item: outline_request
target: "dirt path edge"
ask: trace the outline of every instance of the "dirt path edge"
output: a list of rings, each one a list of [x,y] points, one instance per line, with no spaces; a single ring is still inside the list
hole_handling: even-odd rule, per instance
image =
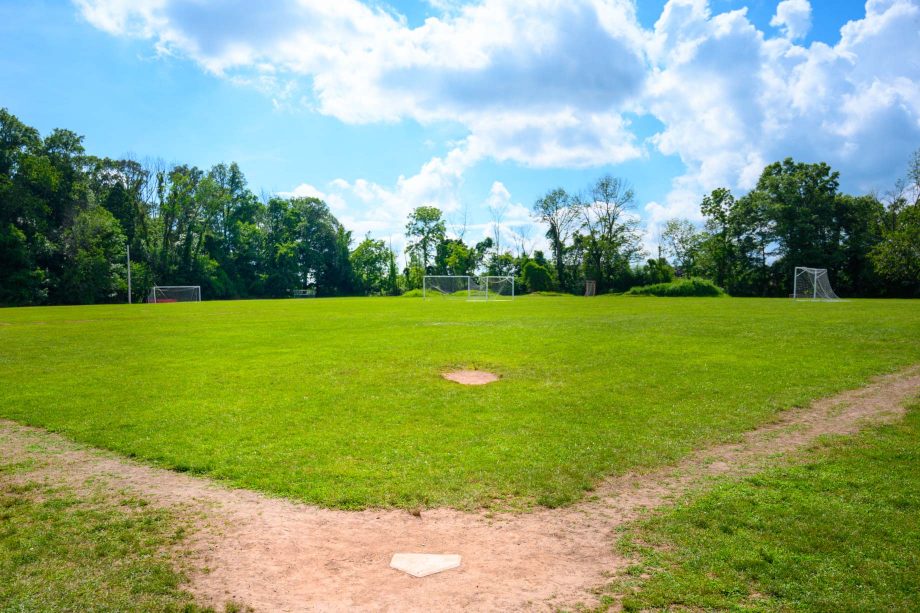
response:
[[[151,467],[68,441],[57,435],[0,419],[0,455],[7,461],[39,457],[44,478],[78,488],[90,481],[105,480],[113,490],[132,490],[156,505],[179,509],[195,518],[196,528],[188,543],[195,562],[188,589],[203,602],[220,607],[231,599],[265,611],[336,611],[341,610],[446,611],[545,610],[591,600],[590,590],[627,564],[612,548],[617,529],[640,515],[717,478],[750,474],[775,461],[777,456],[805,448],[819,436],[853,434],[867,425],[896,421],[904,414],[904,402],[920,394],[920,365],[877,378],[867,386],[816,401],[807,408],[785,411],[773,422],[746,433],[739,442],[699,450],[673,466],[610,478],[601,483],[592,499],[567,508],[516,515],[468,513],[447,509],[428,510],[418,518],[403,511],[373,510],[350,512],[317,508],[243,490],[229,489],[205,479]],[[397,551],[462,554],[461,568],[418,580],[388,567],[390,556]]]

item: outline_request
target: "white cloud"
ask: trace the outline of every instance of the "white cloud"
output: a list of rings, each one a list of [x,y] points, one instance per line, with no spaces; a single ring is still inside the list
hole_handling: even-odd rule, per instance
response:
[[[485,158],[545,169],[613,165],[650,154],[648,148],[679,157],[687,171],[672,180],[668,196],[645,206],[646,219],[655,224],[674,214],[693,218],[702,195],[720,185],[743,191],[753,186],[765,164],[790,155],[804,161],[826,161],[839,170],[851,190],[887,186],[920,140],[920,10],[920,0],[867,0],[864,18],[845,24],[838,40],[799,45],[812,23],[808,0],[782,0],[771,22],[783,34],[765,33],[752,24],[745,9],[717,13],[706,0],[668,0],[652,31],[638,25],[634,0],[482,0],[469,5],[450,0],[430,0],[440,14],[413,28],[394,11],[354,0],[305,0],[256,3],[240,0],[210,4],[202,0],[74,0],[87,21],[108,33],[149,39],[160,53],[189,58],[208,72],[264,91],[280,105],[300,104],[305,95],[309,108],[349,123],[413,120],[423,124],[451,121],[467,128],[464,143],[425,164],[418,173],[386,186],[358,179],[335,181],[322,190],[359,229],[400,229],[408,209],[432,201],[448,211],[461,207],[458,194],[466,170]],[[630,119],[646,114],[664,126],[646,142],[637,137]],[[484,209],[493,192],[478,203]]]
[[[811,27],[811,6],[808,0],[782,0],[777,6],[775,14],[770,21],[770,25],[782,29],[786,37],[792,40],[800,39],[805,37]]]
[[[753,26],[744,9],[712,16],[705,2],[690,0],[670,0],[657,24],[650,54],[656,61],[646,100],[650,110],[666,127],[651,140],[661,153],[680,156],[688,171],[673,180],[671,191],[663,203],[649,203],[646,210],[651,225],[673,216],[698,218],[697,207],[702,195],[721,185],[743,191],[752,188],[765,164],[790,156],[807,162],[825,161],[840,171],[849,189],[866,190],[889,184],[920,139],[920,64],[905,59],[920,57],[920,6],[916,0],[869,0],[865,18],[844,25],[840,40],[833,46],[818,42],[803,48],[784,38],[769,38]]]
[[[634,109],[647,72],[643,46],[646,35],[637,23],[633,0],[586,0],[578,3],[553,0],[488,0],[465,6],[443,5],[443,16],[428,19],[417,28],[409,28],[401,17],[355,0],[252,3],[240,0],[211,4],[197,0],[147,0],[135,4],[124,0],[75,0],[87,21],[110,33],[151,39],[160,53],[188,57],[207,71],[264,89],[274,88],[277,105],[294,99],[294,77],[309,81],[314,108],[350,124],[411,119],[421,122],[450,121],[464,124],[489,156],[535,166],[594,166],[623,161],[642,154],[621,113]]]

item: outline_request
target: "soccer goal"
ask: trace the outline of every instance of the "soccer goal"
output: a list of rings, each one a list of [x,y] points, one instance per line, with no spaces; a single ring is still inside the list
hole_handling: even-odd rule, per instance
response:
[[[839,298],[835,293],[831,287],[826,269],[811,268],[805,267],[796,267],[794,276],[793,299],[822,300],[839,300]]]
[[[151,290],[148,299],[148,303],[196,302],[201,301],[201,291],[200,286],[154,286]]]
[[[423,280],[423,298],[457,298],[467,300],[513,300],[515,291],[514,280],[513,276],[485,276],[451,275],[426,275]]]

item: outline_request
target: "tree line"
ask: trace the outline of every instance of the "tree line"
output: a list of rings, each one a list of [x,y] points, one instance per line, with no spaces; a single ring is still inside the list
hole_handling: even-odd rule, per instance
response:
[[[853,297],[920,296],[920,148],[910,157],[907,175],[885,194],[850,195],[839,191],[839,173],[824,163],[801,163],[789,158],[766,166],[753,190],[738,198],[727,188],[718,188],[702,198],[699,209],[705,221],[702,229],[687,219],[669,219],[658,236],[657,254],[645,262],[633,208],[635,195],[623,181],[607,175],[579,194],[570,194],[561,188],[551,190],[534,204],[534,213],[544,223],[551,252],[548,287],[570,292],[582,291],[586,279],[596,280],[598,292],[628,290],[631,286],[670,281],[677,277],[707,278],[734,296],[786,296],[791,290],[795,266],[826,268],[837,293]]]
[[[789,160],[768,166],[754,190],[738,199],[724,188],[703,198],[704,229],[679,218],[666,223],[655,258],[644,253],[633,191],[625,181],[606,175],[578,194],[559,188],[548,191],[533,207],[534,217],[545,227],[548,254],[518,241],[514,252],[503,245],[498,223],[492,236],[468,245],[462,226],[449,233],[443,211],[428,205],[412,210],[406,224],[407,245],[401,267],[392,246],[368,236],[357,242],[320,199],[254,194],[237,164],[218,164],[206,171],[193,166],[96,157],[85,152],[80,135],[60,128],[45,136],[0,108],[0,305],[83,304],[127,301],[127,251],[130,247],[133,300],[143,300],[153,285],[200,285],[205,298],[284,297],[299,289],[313,288],[318,296],[355,295],[395,295],[421,287],[424,274],[482,274],[515,276],[520,291],[554,290],[581,294],[586,279],[596,280],[598,292],[624,291],[634,286],[671,280],[677,275],[709,278],[735,295],[784,295],[794,265],[826,267],[839,293],[854,296],[911,296],[920,294],[920,150],[912,159],[907,177],[885,198],[839,194],[837,173],[824,164],[802,164]]]

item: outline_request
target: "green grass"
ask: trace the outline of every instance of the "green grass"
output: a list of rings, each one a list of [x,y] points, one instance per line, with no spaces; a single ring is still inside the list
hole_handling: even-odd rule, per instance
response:
[[[510,302],[427,301],[392,298],[256,301],[10,309],[0,310],[0,416],[64,433],[71,438],[171,468],[230,481],[236,485],[333,507],[400,506],[559,506],[577,499],[603,476],[631,468],[672,462],[702,444],[725,440],[770,418],[778,411],[864,382],[872,376],[920,361],[920,303],[907,301],[794,302],[790,300],[720,299],[643,300],[608,297],[526,297]],[[465,387],[440,379],[440,372],[455,367],[485,368],[501,374],[501,381],[484,387]]]
[[[14,464],[0,465],[0,611],[200,611],[189,594],[182,589],[183,578],[170,561],[171,548],[184,537],[180,523],[167,512],[150,508],[140,499],[126,498],[115,501],[102,494],[81,495],[69,489],[51,487],[29,479],[14,481],[4,477],[23,468]]]
[[[628,594],[622,602],[626,610],[671,609],[676,608],[781,611],[920,611],[920,404],[916,405],[903,423],[868,432],[855,438],[837,438],[811,453],[805,463],[789,468],[774,469],[739,483],[728,484],[641,524],[623,540],[627,551],[643,554],[644,561],[629,570],[632,575],[650,574],[648,581],[624,579],[613,590]]]

